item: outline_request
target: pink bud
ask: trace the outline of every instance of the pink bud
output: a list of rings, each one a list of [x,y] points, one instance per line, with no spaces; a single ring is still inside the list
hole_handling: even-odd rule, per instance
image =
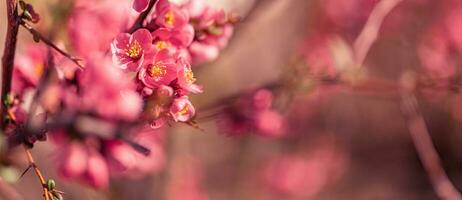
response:
[[[256,119],[255,125],[258,130],[259,130],[259,134],[261,134],[267,136],[280,136],[284,133],[283,130],[283,117],[277,112],[269,110],[265,110],[257,114]]]
[[[190,120],[195,114],[195,109],[191,103],[186,96],[184,96],[174,100],[171,107],[170,108],[170,113],[175,121],[186,122]]]

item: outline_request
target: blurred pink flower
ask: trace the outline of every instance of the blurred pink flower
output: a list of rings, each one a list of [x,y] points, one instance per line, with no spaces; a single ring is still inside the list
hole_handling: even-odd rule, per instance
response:
[[[203,174],[202,167],[198,161],[194,159],[190,158],[184,158],[184,160],[180,160],[172,169],[171,181],[168,186],[167,191],[168,199],[173,200],[208,200],[209,198],[205,190],[202,188],[201,183]]]
[[[307,156],[295,155],[284,155],[271,159],[264,168],[263,173],[263,178],[269,190],[273,195],[276,194],[281,198],[287,198],[294,197],[308,199],[314,196],[323,190],[329,184],[340,178],[347,166],[346,159],[344,155],[332,146],[332,144],[322,144],[313,152]]]
[[[218,117],[217,124],[224,132],[226,134],[233,136],[241,135],[252,132],[261,136],[274,137],[279,137],[286,134],[285,127],[285,120],[283,116],[272,107],[273,96],[271,91],[266,89],[260,89],[255,92],[242,96],[221,112]]]
[[[428,72],[428,74],[436,78],[446,78],[451,76],[456,73],[456,66],[451,51],[451,43],[449,42],[447,37],[444,33],[440,28],[440,27],[435,25],[428,28],[428,30],[424,33],[421,41],[418,47],[418,54],[422,64]]]
[[[136,17],[136,15],[132,15],[130,7],[131,0],[121,0],[115,3],[111,0],[90,1],[84,0],[78,0],[75,7],[70,14],[68,22],[68,30],[69,38],[73,48],[77,53],[78,56],[83,57],[89,57],[96,53],[99,53],[107,51],[111,42],[117,34],[127,29],[128,25],[132,23]],[[104,27],[104,30],[96,30],[96,28],[101,28]]]
[[[283,116],[279,113],[275,111],[269,110],[265,110],[260,112],[259,111],[256,115],[255,120],[255,126],[258,131],[257,134],[265,136],[275,137],[284,135],[285,131],[284,130],[284,120]]]
[[[85,143],[77,141],[73,141],[63,132],[54,132],[53,135],[54,141],[57,146],[56,153],[57,151],[57,159],[58,171],[62,177],[69,179],[77,179],[97,189],[105,188],[108,186],[109,178],[109,171],[106,163],[103,157],[96,151],[96,147],[90,146],[88,145],[88,141]]]
[[[337,69],[335,68],[333,54],[331,47],[331,42],[332,36],[324,33],[316,33],[309,36],[306,40],[305,45],[302,50],[303,55],[305,59],[305,61],[309,68],[311,73],[317,75],[326,75],[333,76],[337,73]]]
[[[27,88],[35,88],[37,85],[39,80],[45,69],[45,65],[47,61],[46,57],[47,51],[45,47],[41,45],[35,44],[29,44],[25,53],[26,54],[21,54],[16,57],[14,69],[13,74],[12,91],[22,96],[23,91]]]
[[[111,119],[134,120],[140,114],[142,107],[142,100],[135,90],[135,86],[131,79],[127,76],[119,69],[113,66],[109,59],[97,56],[89,59],[87,65],[80,77],[79,84],[81,88],[81,108],[91,111],[95,111],[103,117]]]
[[[193,64],[200,64],[211,61],[217,58],[221,50],[224,49],[233,33],[233,25],[229,22],[225,12],[221,9],[216,9],[207,4],[205,1],[199,1],[191,0],[183,5],[183,8],[190,13],[191,19],[194,23],[193,24],[196,31],[195,39],[189,48],[190,53],[192,57]]]
[[[122,69],[127,69],[131,71],[137,71],[142,65],[146,56],[146,54],[150,53],[152,46],[152,37],[150,32],[146,29],[138,29],[132,34],[124,33],[120,33],[114,40],[111,44],[111,49],[113,57],[113,61],[116,65]]]
[[[153,129],[147,125],[135,131],[139,131],[130,136],[131,140],[138,144],[148,148],[150,152],[148,156],[141,153],[122,141],[114,140],[108,141],[104,143],[105,154],[109,167],[109,168],[114,175],[128,176],[132,178],[139,178],[151,173],[155,173],[163,169],[165,163],[165,159],[163,147],[163,141],[164,129]]]

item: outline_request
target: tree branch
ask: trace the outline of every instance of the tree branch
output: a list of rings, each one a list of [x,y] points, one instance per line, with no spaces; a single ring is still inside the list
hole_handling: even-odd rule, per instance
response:
[[[418,102],[414,94],[405,90],[402,94],[401,108],[403,113],[407,119],[407,125],[413,142],[420,160],[428,175],[434,190],[439,198],[445,200],[461,200],[462,196],[450,180],[441,164],[441,161],[435,148],[422,115],[419,111]]]
[[[362,65],[372,45],[377,39],[379,30],[383,22],[385,17],[390,13],[392,9],[396,7],[402,0],[381,0],[374,8],[371,13],[367,21],[360,34],[355,41],[353,47],[355,55],[354,59],[356,67],[360,68]]]
[[[21,20],[20,23],[21,27],[22,26],[31,33],[34,38],[34,40],[38,40],[41,41],[47,45],[52,48],[65,57],[69,59],[82,69],[83,67],[81,63],[80,64],[81,59],[73,56],[56,46],[52,41],[45,37],[39,32],[32,27],[23,20]]]
[[[40,170],[35,163],[35,162],[31,153],[29,149],[26,148],[28,147],[24,147],[25,149],[26,154],[30,165],[33,169],[35,173],[39,179],[40,182],[43,189],[44,196],[45,200],[50,200],[49,190],[48,189],[47,184],[44,177],[43,176]]]
[[[6,0],[7,16],[7,30],[6,37],[4,45],[4,51],[2,59],[2,80],[1,97],[2,101],[0,109],[0,126],[1,130],[4,130],[6,123],[6,117],[8,109],[6,105],[3,104],[3,101],[9,93],[11,89],[12,76],[13,72],[14,65],[14,61],[17,39],[18,30],[19,26],[17,4],[17,0]]]

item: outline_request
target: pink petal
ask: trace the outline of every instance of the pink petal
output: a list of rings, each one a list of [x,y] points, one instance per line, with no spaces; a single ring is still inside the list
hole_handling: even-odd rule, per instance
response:
[[[134,0],[133,5],[134,6],[132,6],[134,10],[138,12],[142,12],[146,10],[148,6],[149,2],[149,0]]]

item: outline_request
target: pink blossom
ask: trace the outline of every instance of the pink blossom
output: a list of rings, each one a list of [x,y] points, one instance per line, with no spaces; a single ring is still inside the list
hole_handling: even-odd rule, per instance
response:
[[[202,87],[195,84],[196,80],[194,76],[193,72],[189,63],[182,59],[179,60],[181,66],[178,72],[178,83],[180,87],[189,92],[195,93],[199,93],[203,92],[203,91]]]
[[[156,88],[162,85],[169,85],[177,77],[178,65],[170,52],[166,48],[153,55],[152,57],[146,58],[147,59],[144,65],[140,70],[138,76],[139,80],[141,80],[144,85],[151,88]]]
[[[156,8],[156,21],[155,19],[156,24],[162,27],[171,28],[171,29],[183,27],[185,25],[189,22],[189,16],[184,12],[176,5],[171,3],[166,0],[161,0],[157,3]]]
[[[160,28],[156,30],[152,33],[152,36],[154,40],[154,45],[158,51],[159,50],[170,47],[186,47],[190,45],[193,40],[194,36],[194,30],[192,26],[188,24],[180,28],[176,29]]]
[[[184,96],[179,98],[174,99],[169,111],[173,119],[178,122],[186,122],[193,118],[195,114],[195,109],[192,104],[187,97],[188,96]]]
[[[137,71],[142,65],[144,61],[146,55],[151,51],[152,45],[152,37],[150,32],[146,29],[139,29],[132,34],[124,33],[120,33],[114,40],[111,44],[111,49],[113,56],[113,62],[118,66],[123,69],[127,69],[131,71]]]

